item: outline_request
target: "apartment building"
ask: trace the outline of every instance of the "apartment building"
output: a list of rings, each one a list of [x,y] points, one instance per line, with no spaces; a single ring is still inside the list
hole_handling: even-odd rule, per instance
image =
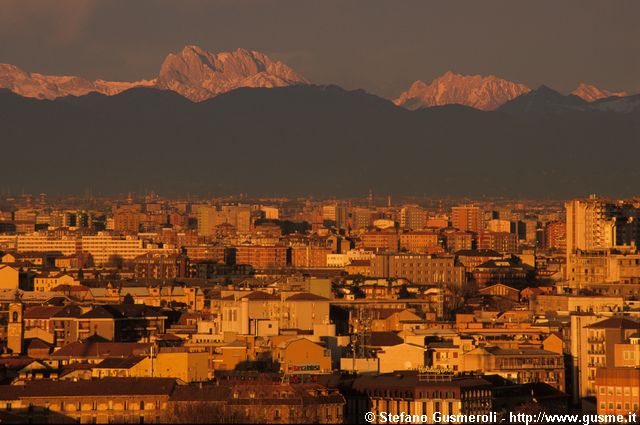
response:
[[[580,251],[568,256],[566,268],[567,272],[566,287],[573,289],[587,289],[602,293],[613,295],[621,295],[632,297],[640,295],[640,253],[634,249],[625,251],[617,250],[602,250]]]
[[[482,211],[478,206],[472,205],[462,205],[458,206],[452,207],[451,212],[451,221],[453,227],[461,231],[480,232],[483,228],[483,222]]]
[[[233,248],[235,252],[235,263],[239,265],[250,265],[256,269],[276,269],[285,268],[287,265],[288,247],[274,245],[270,246],[248,245],[238,245]]]
[[[426,253],[435,248],[440,248],[440,238],[438,233],[425,231],[412,231],[400,234],[400,249],[411,252],[422,253]]]
[[[450,284],[460,287],[466,282],[465,278],[464,267],[457,262],[454,256],[438,256],[414,253],[385,253],[377,254],[373,259],[371,265],[371,275],[383,278],[404,278],[413,283],[422,284],[432,284],[437,283]]]
[[[483,250],[489,250],[496,251],[500,253],[516,254],[518,247],[517,234],[506,232],[482,231],[478,233],[477,242],[478,249]]]
[[[596,382],[597,372],[599,368],[615,367],[616,363],[616,348],[618,344],[623,344],[640,329],[640,321],[623,317],[612,317],[606,318],[593,315],[572,315],[571,320],[571,354],[573,358],[573,368],[574,389],[573,398],[575,403],[586,397],[595,397],[597,393],[596,388]]]
[[[640,413],[640,368],[610,367],[598,368],[595,380],[595,391],[597,395],[597,415],[621,415],[627,420],[630,413],[636,413],[636,422]],[[630,424],[635,421],[629,421]]]
[[[513,348],[503,348],[495,346],[490,347],[479,347],[463,354],[460,367],[464,371],[478,371],[488,375],[496,374],[520,384],[539,382],[548,384],[564,392],[565,380],[564,360],[562,354],[538,348],[525,347]]]
[[[328,265],[328,256],[332,254],[332,250],[330,248],[310,246],[293,246],[291,249],[291,266],[298,268],[327,267]],[[335,254],[339,256],[343,254]]]
[[[371,412],[375,414],[374,423],[381,423],[380,411],[390,414],[426,415],[430,422],[426,423],[433,423],[433,414],[437,412],[443,416],[463,414],[488,415],[491,411],[491,383],[480,378],[458,378],[448,375],[412,372],[400,372],[400,373],[372,376],[363,376],[356,378],[351,388],[352,397],[348,397],[346,420],[350,423],[358,423],[366,412]]]

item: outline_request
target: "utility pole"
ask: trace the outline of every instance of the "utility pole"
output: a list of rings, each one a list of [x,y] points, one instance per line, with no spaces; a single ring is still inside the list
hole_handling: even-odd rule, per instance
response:
[[[150,354],[151,362],[151,376],[153,379],[154,375],[154,346],[152,343],[151,348]]]

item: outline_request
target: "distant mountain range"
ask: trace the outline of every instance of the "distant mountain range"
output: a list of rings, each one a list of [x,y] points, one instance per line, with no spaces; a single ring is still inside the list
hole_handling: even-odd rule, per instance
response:
[[[44,99],[53,99],[70,95],[79,96],[94,92],[109,95],[114,95],[134,87],[153,87],[172,90],[193,101],[201,101],[241,87],[279,87],[298,84],[309,84],[306,79],[281,62],[273,61],[262,53],[243,49],[215,54],[205,51],[199,47],[190,45],[177,54],[171,53],[165,58],[157,78],[133,82],[91,81],[79,77],[69,76],[51,76],[27,72],[13,65],[0,64],[0,88],[5,88],[23,96]]]
[[[174,91],[195,102],[200,102],[241,87],[268,88],[310,84],[308,80],[282,62],[274,61],[263,53],[241,49],[232,52],[210,53],[197,46],[190,45],[183,48],[180,52],[169,54],[163,62],[157,77],[151,79],[132,82],[117,82],[100,80],[92,81],[77,76],[53,76],[27,72],[13,65],[0,64],[0,88],[5,88],[23,96],[41,99],[53,99],[66,96],[80,96],[94,92],[106,95],[114,95],[134,87],[152,87]],[[417,80],[395,100],[395,104],[411,110],[429,107],[456,104],[464,105],[485,111],[494,110],[515,98],[531,91],[530,87],[493,76],[461,75],[449,71],[429,83]],[[629,94],[622,92],[613,92],[581,83],[571,94],[590,102],[611,97],[624,97]]]
[[[517,96],[490,112],[461,105],[448,105],[409,110],[361,90],[349,91],[337,87],[304,84],[270,88],[239,88],[196,103],[175,92],[154,87],[136,87],[110,96],[97,93],[46,100],[23,97],[8,90],[0,90],[0,135],[3,163],[0,169],[0,189],[58,194],[91,192],[107,194],[151,190],[171,196],[190,193],[273,195],[364,196],[371,188],[377,193],[447,196],[520,196],[544,198],[563,198],[598,193],[613,196],[638,195],[640,144],[640,96],[611,97],[589,102],[575,95],[566,96],[544,86]],[[212,89],[204,88],[188,95],[196,97]]]
[[[407,91],[403,92],[393,103],[411,110],[428,107],[451,104],[460,104],[486,111],[495,110],[511,100],[531,91],[529,87],[493,76],[482,76],[478,75],[468,76],[456,74],[449,71],[428,84],[420,80],[414,82]],[[589,102],[611,97],[622,97],[629,95],[625,92],[613,92],[585,84],[580,84],[571,94]]]
[[[628,93],[623,91],[615,92],[610,91],[598,88],[592,85],[581,83],[571,94],[579,97],[588,102],[593,102],[602,99],[612,97],[625,97],[629,95]]]
[[[410,109],[414,109],[451,104],[460,104],[483,110],[494,110],[508,101],[530,91],[529,87],[492,76],[463,76],[449,71],[428,84],[420,80],[414,82],[409,89],[401,94],[394,102],[397,105]]]
[[[145,86],[155,86],[155,80],[146,80],[134,82],[116,82],[100,80],[92,81],[80,77],[70,76],[53,76],[27,72],[14,65],[6,64],[0,64],[0,88],[4,88],[22,96],[40,99],[53,99],[66,96],[81,96],[93,92],[109,95],[114,95],[131,88]]]

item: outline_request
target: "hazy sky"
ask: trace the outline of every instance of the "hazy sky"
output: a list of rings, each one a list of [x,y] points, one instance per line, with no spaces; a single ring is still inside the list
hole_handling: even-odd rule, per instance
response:
[[[13,63],[29,71],[51,74],[72,74],[94,79],[129,80],[155,77],[166,53],[179,50],[186,44],[196,44],[210,51],[232,50],[241,47],[262,51],[286,63],[315,83],[334,83],[347,88],[361,88],[388,97],[394,97],[416,79],[429,81],[448,70],[466,74],[492,74],[535,87],[543,83],[562,91],[571,91],[580,81],[615,90],[640,91],[640,0],[530,0],[383,0],[350,1],[346,0],[51,0],[0,0],[0,63]]]

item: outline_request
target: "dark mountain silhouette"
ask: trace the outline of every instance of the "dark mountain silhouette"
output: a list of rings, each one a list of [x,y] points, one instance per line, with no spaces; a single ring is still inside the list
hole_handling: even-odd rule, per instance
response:
[[[544,85],[536,89],[515,98],[507,102],[498,108],[498,110],[515,114],[555,114],[570,111],[580,111],[589,109],[589,103],[583,99],[575,95],[564,95]]]
[[[620,196],[637,194],[640,120],[637,114],[581,106],[574,98],[567,100],[548,89],[538,89],[513,100],[496,111],[484,112],[457,104],[410,111],[362,91],[346,91],[337,86],[302,86],[275,88],[242,88],[196,104],[172,91],[138,87],[113,96],[94,94],[50,100],[27,99],[6,91],[0,91],[0,121],[3,165],[0,169],[0,188],[57,194],[82,193],[90,188],[94,194],[149,190],[169,195],[246,193],[254,195],[362,195],[372,188],[379,193],[467,196],[498,195],[556,198],[585,195],[592,192]]]
[[[610,111],[622,113],[634,113],[640,115],[640,95],[632,95],[624,97],[613,96],[595,101],[591,104],[595,109],[603,111]]]

